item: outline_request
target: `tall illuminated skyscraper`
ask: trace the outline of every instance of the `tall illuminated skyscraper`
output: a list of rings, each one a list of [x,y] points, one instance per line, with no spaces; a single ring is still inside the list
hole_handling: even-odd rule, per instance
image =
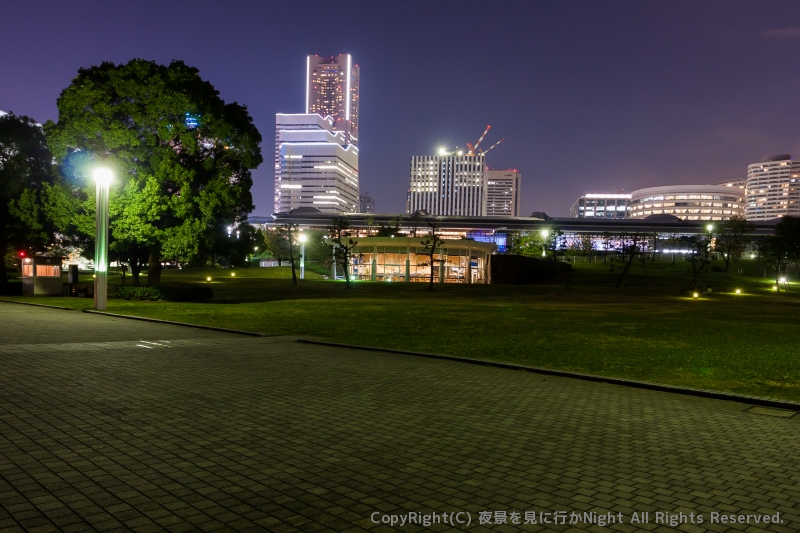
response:
[[[305,114],[317,114],[323,117],[330,116],[334,119],[334,130],[344,132],[348,144],[358,145],[359,89],[360,67],[352,62],[352,56],[348,54],[342,54],[333,57],[307,56],[306,104],[305,109]]]

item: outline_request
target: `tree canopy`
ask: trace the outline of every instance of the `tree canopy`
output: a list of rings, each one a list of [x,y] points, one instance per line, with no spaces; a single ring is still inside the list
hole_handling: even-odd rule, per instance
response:
[[[53,182],[52,157],[41,127],[28,117],[11,114],[0,116],[0,252],[3,257],[17,248],[36,252],[51,243],[53,238],[52,227],[41,207],[41,197],[43,188]],[[2,268],[0,280],[6,281],[6,270]]]
[[[149,262],[148,285],[160,282],[160,261],[164,259],[193,263],[211,253],[216,239],[225,234],[225,227],[242,221],[254,207],[250,190],[252,183],[251,170],[263,162],[259,145],[261,137],[245,107],[235,102],[226,104],[212,85],[201,78],[197,69],[175,60],[167,66],[135,58],[126,64],[103,63],[80,71],[58,100],[59,123],[48,122],[45,126],[49,143],[63,176],[63,185],[50,196],[51,206],[62,233],[91,237],[94,215],[94,184],[90,179],[92,169],[99,165],[111,167],[117,176],[110,193],[111,250],[132,263]]]

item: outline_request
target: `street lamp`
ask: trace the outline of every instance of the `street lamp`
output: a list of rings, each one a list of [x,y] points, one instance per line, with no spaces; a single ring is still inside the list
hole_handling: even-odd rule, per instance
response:
[[[94,297],[94,309],[102,311],[107,309],[108,248],[109,204],[109,185],[113,178],[111,170],[102,167],[94,170],[93,175],[96,185],[96,221],[95,264]]]
[[[299,234],[298,239],[301,244],[300,270],[300,279],[304,279],[304,270],[305,248],[305,244],[307,240],[307,236],[303,233]]]
[[[549,230],[548,229],[544,229],[540,231],[543,238],[543,239],[547,239],[547,238],[549,234]],[[546,241],[543,241],[543,249],[542,256],[546,258]]]
[[[706,228],[709,233],[712,232],[714,227],[713,224],[708,224],[706,227]]]

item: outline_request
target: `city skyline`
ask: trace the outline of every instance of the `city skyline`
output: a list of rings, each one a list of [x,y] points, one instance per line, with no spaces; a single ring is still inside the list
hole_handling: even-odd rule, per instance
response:
[[[303,111],[307,55],[348,53],[367,69],[360,83],[366,97],[360,104],[361,188],[370,192],[382,212],[404,212],[410,155],[434,152],[437,146],[466,146],[488,122],[502,132],[506,142],[487,156],[490,168],[518,168],[526,177],[520,212],[543,211],[554,216],[567,216],[574,199],[591,190],[635,189],[672,184],[709,183],[742,178],[750,164],[776,153],[798,153],[800,146],[796,99],[800,75],[795,75],[800,32],[792,23],[800,13],[800,6],[786,2],[742,2],[690,4],[620,2],[613,7],[572,3],[492,6],[475,19],[476,2],[342,7],[348,14],[347,31],[325,33],[302,23],[301,10],[292,6],[244,3],[222,8],[211,2],[140,3],[132,12],[121,6],[89,2],[74,6],[41,3],[39,8],[11,4],[4,13],[8,25],[0,38],[2,49],[16,51],[0,59],[0,68],[11,83],[0,85],[0,108],[43,121],[56,118],[55,100],[81,67],[142,57],[164,63],[177,58],[199,68],[202,76],[216,86],[225,100],[247,104],[263,137],[269,138],[276,114]],[[273,170],[266,163],[254,172],[255,216],[272,212]],[[199,28],[210,27],[223,46],[198,46]],[[460,32],[442,32],[435,22],[445,16]],[[34,46],[22,47],[32,27],[39,37]],[[124,17],[131,22],[117,30],[106,22]],[[409,39],[405,27],[413,22],[421,38]],[[88,31],[60,32],[65,25]],[[261,145],[265,156],[273,149],[266,143]],[[42,36],[58,35],[57,45]]]

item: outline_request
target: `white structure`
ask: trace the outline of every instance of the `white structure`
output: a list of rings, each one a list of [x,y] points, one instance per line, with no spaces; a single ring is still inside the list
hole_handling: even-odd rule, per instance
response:
[[[322,116],[331,116],[333,120],[333,129],[337,131],[343,131],[348,144],[358,144],[359,92],[360,68],[353,63],[351,54],[341,54],[333,57],[307,56],[307,69],[305,113],[310,114],[318,114]]]
[[[487,170],[487,201],[486,214],[490,216],[510,216],[515,217],[519,216],[520,210],[520,198],[521,174],[515,169],[507,170]]]
[[[631,196],[629,217],[639,219],[654,215],[673,215],[684,220],[725,220],[735,215],[744,216],[744,191],[738,188],[716,185],[677,185],[647,188],[633,191]]]
[[[275,172],[275,187],[274,206],[275,212],[283,212],[302,207],[315,208],[328,213],[358,212],[359,205],[358,148],[347,142],[345,131],[334,131],[334,119],[314,114],[276,114]]]
[[[790,155],[784,154],[764,159],[762,163],[748,165],[746,192],[747,205],[746,210],[746,216],[748,220],[766,220],[778,218],[788,215],[793,216],[800,216],[800,162],[792,160]]]
[[[424,209],[429,215],[444,216],[485,216],[487,212],[487,174],[484,156],[471,156],[451,154],[434,156],[412,156],[410,168],[410,191],[407,211],[411,213]]]
[[[570,210],[570,217],[575,218],[592,218],[619,219],[628,217],[631,194],[605,193],[590,193],[582,196],[574,203]]]

